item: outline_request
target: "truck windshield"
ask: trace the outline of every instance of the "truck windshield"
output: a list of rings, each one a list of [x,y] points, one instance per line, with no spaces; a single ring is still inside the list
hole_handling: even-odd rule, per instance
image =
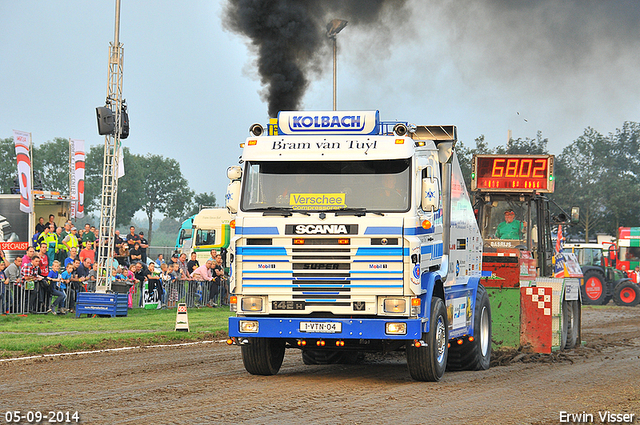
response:
[[[324,211],[344,209],[360,209],[377,212],[399,212],[408,211],[410,199],[410,159],[347,161],[280,161],[248,162],[246,165],[241,207],[242,211],[257,211],[277,208],[307,211]]]

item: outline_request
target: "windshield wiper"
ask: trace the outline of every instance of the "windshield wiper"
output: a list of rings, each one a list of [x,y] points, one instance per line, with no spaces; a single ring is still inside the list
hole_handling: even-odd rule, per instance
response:
[[[361,207],[353,208],[346,207],[335,210],[335,216],[353,215],[356,216],[365,216],[367,211],[365,207]]]
[[[294,210],[290,207],[275,207],[271,206],[273,207],[267,207],[264,209],[263,216],[270,216],[281,215],[287,217],[292,216],[292,210]]]

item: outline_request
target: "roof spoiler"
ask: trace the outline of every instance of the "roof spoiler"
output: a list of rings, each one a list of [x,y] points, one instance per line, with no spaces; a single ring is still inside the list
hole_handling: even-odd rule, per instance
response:
[[[457,127],[453,125],[439,126],[425,126],[421,125],[415,127],[415,132],[413,132],[412,137],[415,140],[430,140],[435,141],[436,145],[440,142],[451,142],[457,140]]]

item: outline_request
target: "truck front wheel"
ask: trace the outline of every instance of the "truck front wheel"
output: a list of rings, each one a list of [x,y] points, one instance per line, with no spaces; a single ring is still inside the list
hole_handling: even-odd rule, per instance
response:
[[[241,346],[241,350],[244,367],[250,374],[259,375],[273,375],[278,373],[283,361],[285,350],[285,340],[266,338],[249,338],[249,344]]]
[[[447,316],[444,301],[439,298],[434,298],[431,303],[430,319],[429,324],[429,332],[423,334],[423,339],[426,343],[426,346],[416,347],[411,343],[407,343],[406,355],[409,372],[412,378],[419,381],[429,381],[434,382],[440,380],[444,374],[446,368],[448,353],[448,331]]]

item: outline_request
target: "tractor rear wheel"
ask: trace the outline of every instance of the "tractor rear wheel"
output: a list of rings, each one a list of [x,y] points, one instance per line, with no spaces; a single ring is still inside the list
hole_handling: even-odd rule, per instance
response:
[[[589,305],[604,305],[607,295],[607,289],[605,277],[601,272],[594,270],[589,270],[584,273],[584,284],[581,288],[583,303]]]

